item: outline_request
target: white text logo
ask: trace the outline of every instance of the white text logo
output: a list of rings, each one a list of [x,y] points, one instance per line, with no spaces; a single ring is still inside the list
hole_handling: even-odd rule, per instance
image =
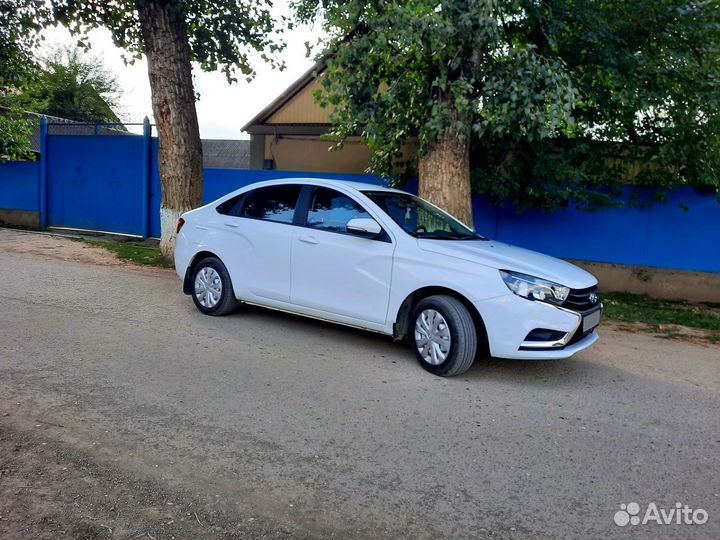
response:
[[[661,525],[702,525],[706,523],[708,519],[708,514],[706,510],[702,509],[693,509],[687,505],[678,502],[672,507],[668,509],[664,508],[659,508],[655,502],[649,503],[644,513],[641,513],[641,508],[639,504],[635,502],[620,505],[620,510],[615,513],[614,518],[616,525],[623,527],[627,525],[644,525],[649,523],[653,523]]]

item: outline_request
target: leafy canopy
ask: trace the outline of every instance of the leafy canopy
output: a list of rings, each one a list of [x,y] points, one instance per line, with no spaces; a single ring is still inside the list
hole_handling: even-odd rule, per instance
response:
[[[36,66],[32,53],[32,49],[39,39],[39,32],[47,15],[47,11],[43,0],[0,0],[0,96],[20,92],[32,79]],[[29,149],[32,124],[24,119],[21,109],[4,110],[0,112],[0,161],[11,160],[32,159],[32,154]]]
[[[631,178],[639,185],[671,186],[690,185],[719,186],[720,167],[720,0],[482,0],[416,1],[299,0],[294,3],[301,21],[322,17],[328,38],[319,42],[327,69],[323,74],[320,104],[331,107],[335,138],[342,139],[360,132],[373,151],[373,169],[389,174],[403,144],[417,136],[421,153],[454,121],[461,137],[471,137],[474,189],[499,201],[510,200],[520,207],[558,208],[572,201],[591,206],[611,203],[615,188]]]
[[[531,38],[531,32],[540,15],[531,3],[520,0],[490,1],[457,0],[440,2],[428,0],[382,2],[348,1],[331,2],[307,0],[294,3],[300,19],[306,21],[322,16],[329,38],[321,42],[327,67],[322,78],[324,92],[319,97],[321,104],[332,108],[333,134],[341,140],[360,131],[373,151],[373,169],[382,173],[390,173],[404,143],[411,137],[418,137],[422,154],[452,124],[462,138],[511,135],[534,140],[557,135],[573,126],[572,109],[577,97],[564,63],[553,53],[540,54]]]
[[[699,186],[714,192],[720,184],[720,2],[676,0],[558,0],[543,2],[547,29],[543,31],[544,39],[538,40],[539,50],[553,49],[567,65],[573,86],[580,94],[573,112],[577,126],[570,136],[540,141],[503,138],[482,138],[475,141],[474,179],[477,190],[499,200],[508,198],[520,206],[533,206],[549,209],[567,205],[570,200],[591,206],[611,203],[621,184],[631,182],[637,187],[652,186],[654,196],[664,199],[664,187]]]
[[[0,98],[0,105],[2,105],[87,123],[116,123],[121,122],[115,111],[119,106],[121,94],[120,86],[115,75],[106,68],[101,57],[92,55],[79,48],[59,48],[41,59],[37,72],[21,91],[8,94]]]
[[[39,39],[39,32],[48,13],[43,0],[0,0],[0,93],[22,87],[31,75],[36,64],[32,52],[33,48]]]
[[[137,8],[144,3],[161,2],[168,4],[181,13],[186,24],[192,60],[198,63],[204,71],[222,71],[230,82],[236,81],[236,69],[250,79],[254,74],[249,54],[252,49],[258,52],[264,60],[283,68],[272,55],[284,47],[276,41],[276,34],[283,30],[277,26],[270,10],[272,4],[271,0],[118,0],[111,2],[92,0],[50,0],[56,19],[68,27],[72,33],[82,36],[93,28],[104,27],[109,29],[117,46],[126,50],[136,59],[144,53],[144,48]],[[88,43],[85,37],[83,42]]]

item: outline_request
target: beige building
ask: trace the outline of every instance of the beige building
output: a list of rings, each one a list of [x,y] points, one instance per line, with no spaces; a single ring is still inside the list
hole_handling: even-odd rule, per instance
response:
[[[327,109],[323,109],[315,102],[314,93],[323,88],[316,77],[322,68],[315,66],[297,80],[241,129],[251,135],[250,152],[250,168],[332,173],[357,174],[366,173],[369,165],[370,151],[366,145],[361,142],[360,137],[352,137],[344,141],[342,149],[332,151],[333,141],[323,140],[322,135],[327,133],[331,126]]]

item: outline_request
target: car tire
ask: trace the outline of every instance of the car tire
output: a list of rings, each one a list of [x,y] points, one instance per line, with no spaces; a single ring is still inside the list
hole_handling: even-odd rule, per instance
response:
[[[411,346],[421,366],[428,371],[439,376],[452,376],[461,374],[468,370],[474,362],[477,350],[477,331],[471,314],[462,302],[451,296],[437,295],[425,298],[418,302],[413,311],[409,329]]]
[[[221,260],[215,257],[209,257],[198,262],[193,269],[191,276],[191,295],[196,306],[202,313],[213,316],[220,316],[228,314],[236,309],[238,302],[235,296],[229,273]]]

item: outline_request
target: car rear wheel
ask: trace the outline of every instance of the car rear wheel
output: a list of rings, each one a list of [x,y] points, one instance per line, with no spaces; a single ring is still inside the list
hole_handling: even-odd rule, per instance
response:
[[[473,319],[467,308],[457,299],[450,296],[439,295],[428,297],[418,302],[412,314],[410,342],[420,365],[431,373],[442,376],[452,376],[462,374],[470,368],[474,361],[477,349],[477,333]]]
[[[192,289],[192,298],[197,308],[203,313],[208,315],[219,316],[230,313],[236,308],[238,303],[234,293],[229,274],[223,263],[217,257],[211,257],[202,260],[195,266],[191,277]]]

